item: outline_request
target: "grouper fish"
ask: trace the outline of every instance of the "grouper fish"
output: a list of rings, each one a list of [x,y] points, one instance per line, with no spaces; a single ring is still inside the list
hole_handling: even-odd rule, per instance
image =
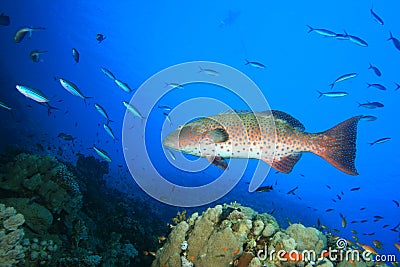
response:
[[[262,160],[278,171],[284,173],[290,173],[301,157],[302,152],[311,152],[321,157],[343,172],[350,175],[358,175],[355,165],[357,125],[362,116],[355,116],[326,131],[318,133],[307,133],[304,126],[292,116],[281,111],[267,111],[263,112],[235,112],[223,113],[213,116],[201,118],[180,126],[163,140],[163,146],[184,153],[206,158],[213,164],[223,169],[227,168],[224,158],[246,158]]]

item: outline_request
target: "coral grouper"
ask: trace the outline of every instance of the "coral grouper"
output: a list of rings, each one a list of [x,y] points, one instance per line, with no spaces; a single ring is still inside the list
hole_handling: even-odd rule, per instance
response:
[[[356,141],[357,125],[362,116],[357,116],[349,119],[326,131],[319,133],[310,133],[304,132],[305,128],[297,119],[281,111],[267,111],[263,112],[228,112],[209,117],[201,118],[181,126],[163,140],[163,145],[169,148],[189,154],[206,158],[212,163],[223,169],[228,168],[224,158],[243,158],[260,159],[279,171],[285,173],[289,173],[300,158],[302,152],[311,152],[318,155],[343,172],[352,175],[358,174],[354,164],[356,148]]]

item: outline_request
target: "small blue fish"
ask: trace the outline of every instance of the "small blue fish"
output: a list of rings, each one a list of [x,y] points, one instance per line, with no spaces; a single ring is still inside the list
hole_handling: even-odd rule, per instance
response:
[[[207,69],[207,68],[205,69],[200,66],[198,67],[200,68],[199,73],[203,73],[209,76],[213,76],[215,77],[220,75],[221,74],[217,71],[212,69]]]
[[[362,39],[356,36],[350,35],[348,35],[350,41],[358,45],[363,47],[367,47],[368,45],[368,43]]]
[[[372,69],[376,75],[380,77],[382,74],[380,70],[375,66],[373,66],[370,62],[369,64],[369,68],[367,69]]]
[[[100,157],[104,160],[108,162],[111,162],[112,161],[110,156],[109,156],[107,152],[99,148],[94,145],[93,148]]]
[[[371,146],[377,144],[381,144],[386,142],[392,139],[390,138],[383,138],[379,139],[373,142],[367,144],[370,144]]]
[[[306,26],[310,29],[309,30],[308,33],[313,32],[315,32],[319,34],[320,35],[327,37],[336,37],[336,33],[329,30],[323,29],[314,28],[309,25]]]
[[[118,140],[115,136],[112,129],[111,128],[108,124],[103,124],[103,127],[105,130],[110,136],[114,141]]]
[[[358,103],[359,105],[359,107],[369,108],[370,109],[381,108],[385,107],[383,106],[385,105],[379,102],[367,102],[365,103]]]
[[[1,107],[8,110],[12,110],[12,108],[8,106],[8,105],[1,101],[0,102],[0,107]]]
[[[84,96],[83,94],[75,84],[65,79],[61,78],[59,78],[59,81],[63,88],[65,89],[73,95],[78,97],[82,98],[85,104],[86,104],[86,99],[91,98],[93,97]]]
[[[136,108],[132,105],[125,101],[123,101],[123,104],[127,109],[129,111],[135,116],[141,119],[145,119],[144,118]]]
[[[249,65],[256,68],[264,69],[266,66],[263,64],[259,62],[253,61],[248,61],[246,58],[246,62],[245,65]]]
[[[168,86],[172,88],[173,89],[184,89],[183,85],[182,85],[178,83],[169,83],[165,82],[165,87],[169,87]]]
[[[371,87],[381,90],[386,90],[386,87],[380,84],[373,84],[367,83],[367,88]]]
[[[158,106],[159,109],[163,109],[167,111],[168,111],[172,110],[172,108],[168,106]]]
[[[107,125],[110,122],[112,122],[109,118],[107,113],[104,108],[97,103],[95,103],[94,106],[99,113],[107,120]]]
[[[373,11],[373,7],[372,9],[371,7],[370,12],[373,18],[378,24],[383,25],[384,25],[384,23],[383,19],[382,19]]]
[[[331,88],[332,89],[336,83],[349,79],[356,77],[359,74],[355,73],[348,73],[350,74],[345,74],[337,78],[334,82],[330,84]]]
[[[369,121],[369,122],[377,120],[377,117],[369,115],[364,115],[366,116],[362,116],[361,120],[365,121]]]
[[[101,71],[109,78],[112,80],[115,80],[116,78],[114,74],[110,71],[107,69],[103,67],[101,67]]]
[[[347,96],[349,94],[346,92],[321,92],[317,90],[318,94],[319,92],[319,97],[317,98],[319,98],[323,96],[330,97],[334,98],[339,97]]]
[[[79,63],[80,55],[77,49],[76,48],[72,48],[72,55],[74,59],[75,62],[78,63]]]
[[[117,79],[114,79],[114,81],[117,85],[119,87],[126,92],[129,93],[132,91],[128,84]]]
[[[392,35],[391,31],[390,33],[390,37],[386,40],[390,41],[388,40],[392,40],[393,43],[395,47],[399,50],[400,50],[400,41]]]

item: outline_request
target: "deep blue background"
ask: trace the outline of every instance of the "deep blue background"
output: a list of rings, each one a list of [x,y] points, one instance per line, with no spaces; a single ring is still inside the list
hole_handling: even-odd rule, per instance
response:
[[[384,19],[385,25],[381,26],[373,20],[370,13],[371,3],[363,1],[307,1],[255,1],[244,3],[237,1],[161,1],[142,4],[130,1],[19,1],[3,1],[0,11],[11,17],[11,26],[0,26],[1,86],[0,100],[14,107],[12,113],[0,109],[2,128],[0,135],[3,147],[10,143],[35,150],[37,143],[51,147],[51,153],[56,154],[59,145],[64,153],[58,158],[75,161],[74,153],[94,154],[89,148],[95,143],[110,153],[113,159],[109,178],[111,184],[122,179],[130,179],[130,174],[126,172],[121,143],[112,141],[102,128],[104,120],[94,109],[93,102],[99,103],[106,109],[114,123],[110,124],[120,140],[125,109],[121,102],[130,100],[131,96],[120,89],[100,71],[100,67],[107,67],[119,78],[135,88],[155,73],[169,66],[187,61],[200,60],[216,61],[237,68],[254,80],[264,93],[272,109],[285,111],[301,121],[309,132],[323,131],[348,118],[360,114],[378,116],[377,122],[360,122],[358,133],[356,166],[361,175],[354,177],[343,174],[315,155],[305,154],[289,175],[271,173],[264,184],[279,183],[271,193],[248,193],[245,176],[237,187],[221,201],[237,201],[261,211],[270,211],[276,208],[275,214],[284,225],[286,216],[293,222],[300,221],[307,225],[315,225],[318,217],[327,227],[340,229],[340,236],[351,239],[350,229],[358,230],[360,242],[371,245],[373,238],[384,242],[386,253],[395,252],[394,243],[399,241],[398,233],[388,230],[399,223],[400,210],[392,200],[399,200],[400,155],[399,126],[398,122],[400,91],[394,92],[394,82],[400,83],[399,69],[400,53],[387,39],[390,31],[400,39],[398,17],[400,2],[393,0],[374,4],[374,10]],[[205,184],[219,173],[218,169],[208,168],[203,174],[179,176],[174,168],[168,164],[159,144],[154,144],[150,149],[160,163],[160,171],[171,174],[172,179],[190,185]],[[51,104],[61,109],[48,116],[45,108],[22,96],[15,88],[16,83],[42,89],[52,100]],[[308,32],[307,24],[317,28],[325,28],[337,32],[346,31],[367,40],[369,47],[360,47],[348,41],[341,41]],[[359,77],[336,85],[334,90],[347,91],[349,95],[341,99],[317,98],[316,90],[329,91],[329,86],[339,75],[356,71]],[[83,101],[64,90],[53,77],[63,77],[76,83],[85,95],[95,97],[85,106]],[[20,27],[46,27],[45,31],[34,32],[32,38],[17,44],[13,42],[13,35]],[[155,110],[148,122],[157,139],[164,119],[162,112]],[[200,95],[212,96],[212,90],[194,86],[192,94],[190,90],[182,92],[182,100]],[[382,109],[371,110],[359,108],[357,102],[381,101],[386,106]],[[35,63],[30,60],[29,52],[35,49],[50,51],[42,56],[43,62]],[[264,63],[267,69],[256,69],[244,64],[246,58]],[[59,132],[71,134],[77,138],[73,144],[57,139]],[[367,82],[384,84],[389,90],[381,91],[366,87]],[[160,103],[174,107],[181,99],[168,96]],[[367,143],[383,137],[392,137],[390,142],[373,146]],[[73,46],[81,53],[80,63],[74,63],[71,53]],[[379,67],[383,75],[378,77],[368,68],[369,62]],[[340,225],[339,212],[347,217],[348,225],[344,230]],[[102,33],[108,38],[99,45],[95,39],[96,33]],[[369,219],[366,224],[350,224],[351,220]],[[299,185],[296,197],[285,193]],[[342,201],[332,202],[342,190],[344,194]],[[381,215],[385,219],[373,223],[373,215]],[[225,99],[233,108],[237,108],[234,99]],[[361,191],[349,192],[351,187],[361,187]],[[329,208],[335,208],[331,213],[323,212]],[[246,170],[251,173],[255,163]],[[383,224],[390,224],[388,228],[382,229]],[[363,236],[374,231],[374,236]]]

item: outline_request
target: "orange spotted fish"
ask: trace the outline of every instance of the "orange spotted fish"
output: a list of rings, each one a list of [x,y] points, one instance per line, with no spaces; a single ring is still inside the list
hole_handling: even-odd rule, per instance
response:
[[[357,125],[362,116],[357,116],[349,119],[326,131],[318,133],[305,133],[305,128],[299,121],[288,114],[280,111],[266,111],[264,112],[227,112],[212,116],[198,119],[187,124],[180,126],[163,140],[164,146],[184,153],[206,158],[213,164],[223,169],[227,168],[225,158],[246,158],[262,160],[278,171],[284,173],[289,173],[300,159],[303,152],[311,152],[323,158],[335,167],[344,172],[351,175],[358,175],[355,165]]]

